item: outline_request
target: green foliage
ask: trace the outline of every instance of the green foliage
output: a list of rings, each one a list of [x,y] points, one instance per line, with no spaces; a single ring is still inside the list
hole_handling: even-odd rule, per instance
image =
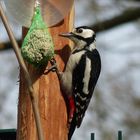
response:
[[[54,56],[54,46],[51,35],[50,34],[47,26],[44,22],[41,15],[41,11],[39,6],[37,6],[35,10],[35,13],[33,17],[32,23],[28,32],[25,38],[24,39],[21,50],[22,55],[25,60],[31,64],[32,64],[37,67],[41,66],[42,65],[47,65],[48,61]]]

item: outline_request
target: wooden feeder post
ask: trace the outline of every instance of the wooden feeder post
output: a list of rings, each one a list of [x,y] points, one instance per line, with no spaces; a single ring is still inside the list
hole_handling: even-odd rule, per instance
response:
[[[33,86],[35,90],[37,95],[36,96],[38,99],[38,105],[40,113],[42,127],[43,129],[44,139],[47,140],[67,140],[67,136],[68,132],[67,127],[67,111],[64,99],[60,90],[60,88],[59,81],[55,72],[51,72],[47,74],[44,74],[43,71],[38,71],[35,69],[30,65],[28,65],[28,69],[30,73],[31,77],[33,81]],[[27,85],[22,70],[20,70],[20,82],[19,93],[18,114],[18,119],[17,136],[17,140],[38,140],[37,135],[36,127],[33,113],[32,108],[31,102],[29,97]],[[50,32],[52,36],[55,45],[55,49],[58,54],[55,55],[56,60],[59,67],[62,72],[64,65],[68,57],[69,53],[68,49],[64,49],[64,46],[70,45],[70,41],[67,39],[58,36],[60,32],[65,32],[70,31],[73,27],[74,9],[73,6],[70,12],[64,19],[64,20],[54,27],[50,27]],[[25,36],[27,30],[23,27],[23,36]]]

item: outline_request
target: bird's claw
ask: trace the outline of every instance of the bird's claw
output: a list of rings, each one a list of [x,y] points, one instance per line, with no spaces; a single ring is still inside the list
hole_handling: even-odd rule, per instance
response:
[[[57,68],[56,60],[54,58],[50,60],[50,62],[52,66],[48,68],[45,69],[48,71],[56,72]]]
[[[55,72],[57,68],[56,64],[55,64],[50,67],[45,69],[48,71],[50,71]]]

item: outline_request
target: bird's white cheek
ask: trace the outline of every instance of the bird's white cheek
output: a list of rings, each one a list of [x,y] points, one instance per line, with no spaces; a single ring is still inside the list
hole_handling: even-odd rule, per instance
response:
[[[94,32],[92,30],[88,29],[86,29],[82,34],[81,36],[85,38],[89,38],[93,36]]]

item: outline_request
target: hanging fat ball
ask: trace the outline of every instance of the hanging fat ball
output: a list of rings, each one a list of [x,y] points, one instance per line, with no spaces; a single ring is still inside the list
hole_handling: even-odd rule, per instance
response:
[[[47,26],[44,22],[42,18],[41,13],[40,7],[38,4],[35,8],[35,12],[33,17],[31,25],[27,34],[25,38],[24,39],[21,49],[21,53],[24,59],[27,60],[28,63],[32,64],[36,67],[43,66],[43,65],[47,65],[48,61],[54,56],[54,46],[51,35],[50,34]]]

